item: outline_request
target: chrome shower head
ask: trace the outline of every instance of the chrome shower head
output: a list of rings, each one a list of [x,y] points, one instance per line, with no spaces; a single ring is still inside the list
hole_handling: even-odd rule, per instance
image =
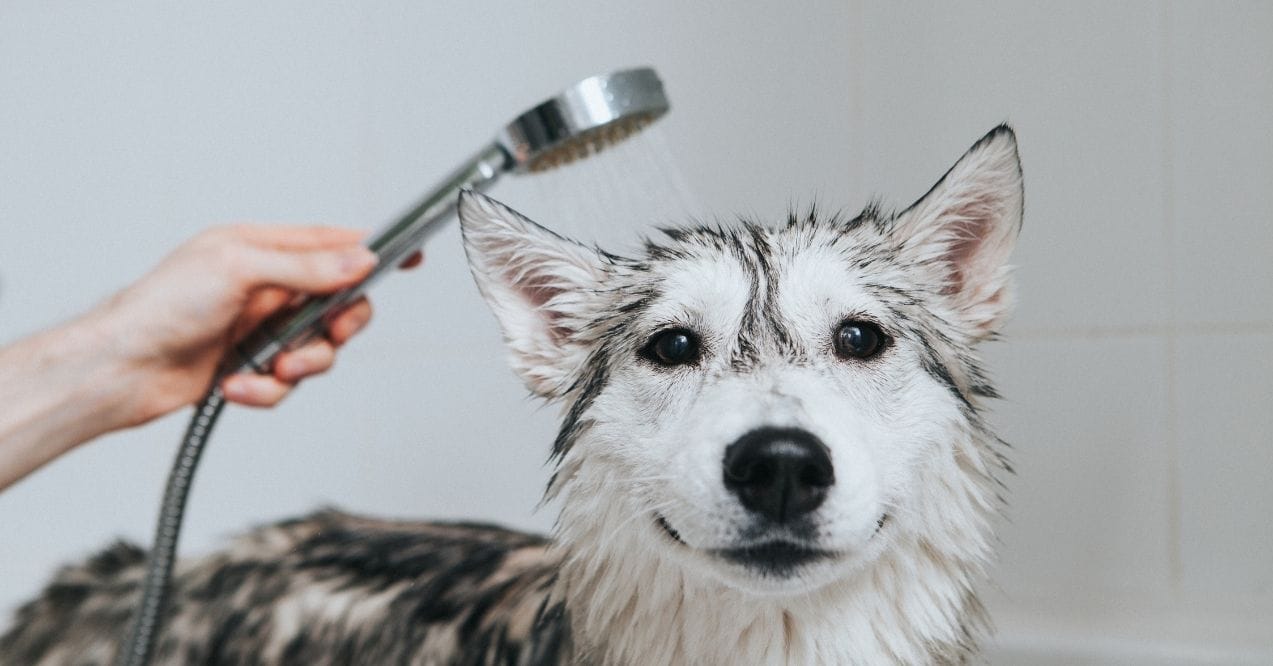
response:
[[[389,225],[369,241],[369,247],[381,257],[380,267],[391,266],[421,245],[431,230],[437,226],[432,223],[453,217],[458,192],[463,189],[486,190],[505,172],[523,173],[545,171],[594,154],[636,133],[666,113],[670,107],[660,79],[652,68],[635,68],[587,78],[520,115],[501,130],[494,141],[457,169],[402,218]]]
[[[548,170],[589,156],[636,133],[665,114],[670,108],[661,80],[652,68],[635,68],[587,78],[520,115],[498,133],[496,139],[445,178],[407,212],[383,228],[368,241],[368,247],[379,256],[379,264],[361,284],[337,293],[308,301],[265,322],[256,333],[239,346],[242,362],[237,369],[267,370],[278,353],[317,335],[325,318],[362,295],[371,284],[417,250],[441,222],[454,217],[459,192],[464,189],[487,190],[504,172],[525,173]]]
[[[495,142],[510,156],[512,170],[520,172],[544,171],[589,156],[638,132],[668,111],[669,105],[661,81],[652,68],[634,68],[585,79],[516,118],[498,134]]]

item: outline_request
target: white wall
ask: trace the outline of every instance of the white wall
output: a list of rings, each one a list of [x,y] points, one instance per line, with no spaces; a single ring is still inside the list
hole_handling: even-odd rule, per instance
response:
[[[996,580],[1002,591],[993,601],[1007,648],[1028,650],[1032,641],[1062,643],[1079,655],[1117,649],[1128,664],[1141,640],[1158,645],[1149,663],[1161,663],[1172,650],[1195,663],[1273,662],[1273,361],[1273,53],[1273,3],[1063,3],[865,4],[853,15],[860,181],[893,194],[915,191],[978,131],[1000,120],[1011,120],[1019,133],[1026,180],[1026,220],[1018,254],[1021,306],[1005,337],[989,354],[1006,398],[996,411],[1018,467]]]
[[[136,276],[176,243],[214,222],[241,219],[333,222],[371,228],[394,213],[523,107],[581,76],[631,64],[654,64],[665,78],[674,108],[660,131],[705,209],[774,219],[793,201],[857,207],[872,193],[901,204],[920,194],[979,135],[1004,119],[1017,126],[1026,170],[1027,216],[1019,253],[1020,314],[988,354],[1007,398],[995,410],[1018,466],[992,603],[1003,631],[997,662],[1020,663],[1038,646],[1070,649],[1066,662],[1147,659],[1273,660],[1273,485],[1264,481],[1273,465],[1273,135],[1273,14],[1268,3],[801,4],[798,10],[760,1],[699,8],[688,3],[317,3],[220,5],[216,10],[153,4],[0,3],[0,342],[75,314]],[[275,413],[231,412],[220,425],[197,481],[184,547],[199,551],[246,525],[330,504],[381,514],[479,518],[544,529],[552,516],[534,514],[556,413],[529,400],[504,365],[494,324],[472,287],[452,229],[433,241],[426,268],[377,288],[378,320],[327,379],[308,385]],[[79,450],[0,496],[0,608],[33,594],[56,562],[80,556],[118,534],[145,541],[184,414]],[[546,199],[541,186],[509,180],[496,194],[583,238],[617,241],[633,237],[629,192],[622,211],[589,224],[568,212],[598,205],[561,185],[566,201]]]

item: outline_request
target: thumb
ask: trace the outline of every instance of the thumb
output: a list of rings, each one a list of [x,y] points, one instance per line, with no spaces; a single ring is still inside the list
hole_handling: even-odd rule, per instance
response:
[[[243,276],[249,281],[245,286],[249,289],[265,286],[276,286],[307,293],[329,293],[354,284],[366,276],[377,264],[377,255],[364,247],[359,246],[338,250],[289,250],[254,247],[248,249],[243,256]]]

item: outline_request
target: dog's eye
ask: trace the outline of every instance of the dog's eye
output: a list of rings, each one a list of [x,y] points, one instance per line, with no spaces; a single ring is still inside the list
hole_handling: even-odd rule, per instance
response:
[[[698,338],[690,331],[683,329],[669,329],[655,334],[640,353],[644,358],[664,366],[674,366],[690,363],[698,359],[699,351]]]
[[[860,321],[848,321],[841,324],[834,336],[834,344],[836,352],[839,356],[846,358],[858,358],[863,359],[873,357],[881,351],[886,341],[886,337],[879,327],[872,323]]]

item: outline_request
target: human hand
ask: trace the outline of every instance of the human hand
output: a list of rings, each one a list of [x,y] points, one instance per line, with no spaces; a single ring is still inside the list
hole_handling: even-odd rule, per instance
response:
[[[129,399],[121,406],[117,427],[136,425],[196,401],[206,391],[226,354],[259,323],[300,294],[327,294],[358,283],[375,267],[376,256],[360,244],[363,232],[336,228],[237,225],[208,230],[179,247],[148,274],[101,306],[89,318],[105,343],[106,352],[115,355],[129,380]],[[270,375],[238,374],[223,379],[221,385],[229,401],[252,406],[271,406],[283,399],[300,380],[331,368],[337,348],[364,327],[372,316],[371,305],[364,297],[331,318],[324,336],[277,356]]]
[[[271,227],[242,225],[209,230],[180,246],[147,275],[83,317],[0,348],[0,446],[0,491],[76,445],[113,430],[137,425],[197,401],[209,387],[225,355],[260,323],[299,294],[325,294],[356,284],[374,268],[376,256],[361,246],[362,232],[324,227]],[[371,304],[361,298],[331,319],[323,337],[277,356],[270,375],[234,375],[220,380],[227,399],[246,405],[269,406],[281,401],[301,379],[329,369],[338,347],[365,326],[371,317]],[[410,268],[422,259],[418,253],[402,265]]]

